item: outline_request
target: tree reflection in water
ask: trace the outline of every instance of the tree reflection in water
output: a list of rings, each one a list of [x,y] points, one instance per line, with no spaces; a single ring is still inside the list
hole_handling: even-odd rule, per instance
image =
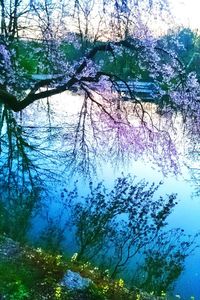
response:
[[[137,182],[129,176],[116,179],[114,186],[110,192],[102,182],[95,186],[90,181],[90,190],[88,194],[81,199],[76,186],[73,190],[69,191],[65,189],[62,195],[61,203],[63,208],[67,213],[63,215],[65,220],[63,223],[67,233],[74,231],[74,244],[78,253],[77,260],[86,261],[91,261],[105,270],[105,268],[109,269],[111,278],[121,275],[125,277],[129,283],[140,287],[149,292],[153,291],[159,295],[171,287],[183,271],[185,258],[192,253],[196,246],[196,240],[199,234],[192,236],[185,234],[183,230],[179,228],[173,229],[168,229],[168,218],[176,204],[176,195],[172,194],[164,197],[157,197],[156,195],[160,185],[150,185],[144,181]],[[137,260],[141,261],[142,255],[142,264],[136,269]],[[61,227],[61,235],[63,231],[63,227]]]
[[[6,234],[18,240],[24,241],[27,237],[26,235],[29,228],[31,218],[39,202],[39,195],[43,185],[40,179],[40,168],[34,162],[34,158],[36,154],[39,155],[35,146],[29,143],[28,138],[22,127],[18,124],[14,115],[12,112],[1,106],[0,125],[0,151],[1,156],[0,163],[0,201],[2,218],[1,219],[1,232]]]
[[[129,263],[137,259],[137,255],[142,253],[144,257],[144,264],[136,274],[142,273],[142,277],[134,279],[138,285],[149,290],[157,288],[157,294],[172,285],[183,269],[185,259],[193,249],[196,236],[192,239],[188,237],[179,229],[172,231],[163,231],[167,223],[166,219],[176,204],[176,197],[172,195],[154,200],[154,194],[159,186],[149,185],[143,181],[135,185],[130,178],[119,178],[110,194],[101,183],[95,188],[90,185],[90,194],[80,201],[77,191],[66,191],[67,197],[62,198],[61,205],[64,209],[61,214],[53,219],[48,215],[48,205],[44,191],[49,195],[54,192],[51,186],[51,178],[60,177],[62,170],[59,165],[63,165],[70,175],[77,174],[91,178],[100,161],[106,162],[111,160],[114,165],[145,155],[154,160],[164,173],[170,170],[176,173],[178,169],[177,152],[169,133],[164,126],[152,121],[152,114],[139,103],[126,103],[119,100],[117,111],[115,106],[116,102],[108,101],[100,97],[97,102],[86,90],[85,96],[79,104],[80,110],[68,119],[68,123],[57,126],[54,132],[53,114],[49,112],[54,109],[53,104],[47,112],[49,126],[42,128],[42,121],[38,133],[34,126],[26,126],[27,120],[22,118],[19,125],[17,121],[19,117],[2,106],[1,112],[1,210],[3,217],[1,221],[1,231],[18,240],[27,240],[33,215],[46,209],[47,225],[41,236],[47,247],[56,250],[59,246],[63,246],[63,240],[68,230],[73,233],[74,245],[78,245],[78,258],[84,260],[90,259],[110,270],[112,277],[131,268]],[[162,279],[158,281],[158,270]],[[58,168],[54,171],[56,159]],[[157,114],[153,106],[153,114]],[[60,150],[59,143],[63,143]],[[42,195],[45,199],[40,201]]]
[[[137,160],[143,156],[153,163],[166,175],[168,172],[179,173],[179,159],[177,150],[169,132],[169,126],[172,131],[174,126],[170,127],[168,123],[169,119],[162,121],[160,117],[156,112],[156,106],[153,104],[147,104],[135,101],[131,102],[126,102],[122,100],[115,100],[119,96],[112,93],[103,97],[96,94],[97,90],[93,95],[90,90],[79,102],[80,106],[69,122],[64,128],[63,141],[64,146],[63,151],[67,171],[73,173],[80,173],[82,176],[89,175],[97,170],[96,165],[102,163],[111,162],[114,167],[123,163],[128,164],[131,159]]]

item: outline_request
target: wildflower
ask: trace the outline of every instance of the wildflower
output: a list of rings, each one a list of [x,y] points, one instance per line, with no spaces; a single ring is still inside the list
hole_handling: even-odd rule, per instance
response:
[[[124,286],[124,282],[123,279],[120,278],[118,282],[118,286],[121,288],[125,287]]]
[[[90,266],[90,264],[91,263],[87,262],[83,264],[83,267],[86,268]]]
[[[164,297],[166,296],[166,293],[163,291],[161,291],[161,296]]]
[[[61,263],[61,261],[62,255],[57,255],[56,258],[56,264],[58,267]]]
[[[141,298],[140,294],[136,294],[136,300],[140,300]]]
[[[42,249],[40,248],[36,248],[36,252],[41,253],[42,253]]]
[[[71,262],[73,262],[77,260],[78,254],[79,253],[74,253],[72,257],[71,258]]]
[[[108,292],[109,288],[108,284],[107,286],[106,284],[103,288],[103,291],[101,291],[105,294]]]
[[[58,285],[55,289],[55,299],[60,299],[61,298],[62,288],[59,286]]]

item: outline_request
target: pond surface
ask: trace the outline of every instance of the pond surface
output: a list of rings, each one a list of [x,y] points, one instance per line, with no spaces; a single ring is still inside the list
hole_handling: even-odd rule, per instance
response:
[[[138,181],[144,178],[148,181],[157,183],[161,181],[163,182],[157,194],[162,195],[176,193],[178,202],[168,220],[169,228],[179,227],[184,229],[187,234],[196,234],[200,229],[200,199],[197,195],[197,188],[196,183],[192,178],[191,171],[186,165],[193,165],[194,162],[192,157],[186,157],[188,145],[188,140],[181,131],[180,120],[176,121],[175,125],[176,129],[171,132],[179,156],[178,166],[175,167],[168,159],[176,160],[176,156],[162,157],[161,145],[154,149],[149,151],[147,144],[141,151],[142,145],[138,146],[136,142],[141,143],[145,140],[138,141],[137,135],[132,149],[126,145],[117,145],[107,137],[107,146],[105,140],[98,140],[100,146],[96,148],[91,137],[92,129],[88,126],[85,130],[88,136],[82,136],[80,141],[78,136],[80,128],[77,128],[77,122],[83,122],[77,116],[77,112],[81,109],[83,102],[83,97],[65,93],[51,99],[51,118],[41,105],[35,104],[25,112],[21,122],[22,127],[32,132],[37,139],[38,145],[41,149],[47,149],[48,157],[44,157],[39,159],[41,166],[52,170],[55,176],[56,174],[62,179],[57,181],[45,179],[49,195],[46,204],[46,208],[50,215],[56,218],[62,208],[59,207],[60,194],[65,186],[72,187],[75,180],[79,179],[78,185],[80,194],[86,194],[88,183],[91,179],[95,182],[103,181],[108,188],[111,188],[115,179],[123,175],[137,176]],[[200,298],[200,250],[198,247],[191,256],[186,259],[185,264],[185,269],[177,281],[172,294],[174,295],[180,295],[181,299],[190,299],[191,295],[196,298]],[[37,223],[32,231],[32,234],[40,231],[43,226],[41,219],[37,219]],[[97,124],[97,119],[93,118],[94,126],[102,126]],[[77,148],[72,146],[75,139],[77,139]],[[126,137],[129,144],[129,137],[122,133],[121,137]],[[162,120],[155,119],[155,123],[162,122]],[[155,107],[151,106],[151,111],[155,112]],[[158,138],[154,143],[160,143]],[[88,145],[83,144],[86,139]],[[50,124],[51,130],[47,130]],[[116,152],[112,149],[116,146]],[[194,166],[198,168],[196,161]],[[168,124],[164,119],[165,126]],[[107,154],[112,151],[111,156]],[[105,153],[102,153],[103,149],[105,149]],[[41,136],[43,140],[41,144]],[[81,155],[79,151],[83,151]]]

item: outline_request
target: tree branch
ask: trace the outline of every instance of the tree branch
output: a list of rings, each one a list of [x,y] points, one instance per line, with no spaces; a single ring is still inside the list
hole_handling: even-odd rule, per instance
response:
[[[56,78],[42,80],[36,83],[29,93],[23,100],[19,101],[16,96],[10,93],[3,89],[0,89],[0,101],[6,105],[10,109],[16,112],[18,112],[24,109],[31,104],[37,100],[47,98],[63,92],[72,88],[74,84],[79,83],[83,81],[93,82],[97,82],[104,72],[97,72],[94,76],[88,77],[83,76],[79,79],[77,78],[81,73],[88,65],[88,60],[94,59],[94,58],[98,52],[109,52],[113,54],[113,47],[118,46],[122,46],[125,48],[138,51],[138,47],[136,48],[133,43],[133,41],[124,40],[118,42],[102,44],[97,46],[90,50],[83,60],[75,70],[73,76],[64,84],[60,83],[65,79],[65,75],[61,75]],[[46,86],[50,86],[51,85],[58,85],[55,87],[50,89],[46,89],[45,91],[38,92],[39,89]],[[140,45],[139,46],[140,49],[144,48],[144,46]]]

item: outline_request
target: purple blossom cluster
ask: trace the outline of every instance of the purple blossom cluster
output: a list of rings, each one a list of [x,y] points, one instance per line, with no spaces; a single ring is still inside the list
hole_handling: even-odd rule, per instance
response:
[[[0,44],[0,84],[2,84],[6,83],[6,77],[10,76],[9,75],[8,71],[9,73],[11,70],[11,56],[9,52],[4,44]]]
[[[102,8],[97,24],[93,26],[92,21],[96,16],[93,10],[93,2],[82,0],[75,3],[74,10],[60,2],[53,1],[45,7],[44,3],[34,2],[33,23],[37,25],[38,35],[40,39],[30,55],[31,60],[37,59],[37,72],[48,76],[38,82],[33,80],[29,71],[25,69],[22,54],[19,58],[13,42],[18,35],[12,36],[13,40],[4,33],[9,45],[0,43],[0,83],[3,87],[2,93],[4,97],[2,101],[9,107],[16,111],[21,111],[36,101],[59,94],[68,90],[80,91],[84,97],[84,104],[79,113],[78,126],[82,126],[82,131],[88,126],[88,132],[93,134],[94,142],[104,145],[108,144],[112,157],[123,158],[124,153],[138,157],[148,153],[164,169],[173,169],[176,173],[178,169],[178,154],[168,129],[159,127],[157,123],[157,113],[152,116],[145,106],[145,100],[137,95],[136,90],[130,91],[130,75],[137,84],[148,81],[157,87],[157,94],[150,102],[157,105],[157,111],[166,117],[172,128],[174,115],[181,116],[185,131],[190,134],[200,135],[200,90],[199,79],[194,72],[188,71],[177,55],[176,50],[186,51],[180,41],[175,39],[169,40],[174,46],[170,48],[166,39],[162,41],[156,38],[146,18],[146,11],[152,12],[152,17],[157,18],[158,13],[164,14],[167,10],[166,0],[146,0],[141,3],[137,0],[105,1],[98,3],[98,9]],[[70,60],[62,48],[63,45],[71,46],[72,51],[77,51],[79,57]],[[87,143],[88,140],[79,129],[75,133],[76,139],[79,132],[83,140],[80,143],[82,151],[90,148]],[[123,97],[118,86],[118,82],[123,82],[129,93],[128,97]],[[124,57],[128,57],[126,66],[120,65],[120,72],[115,68]],[[73,30],[65,23],[66,18],[70,18]],[[108,63],[110,70],[106,69]]]

